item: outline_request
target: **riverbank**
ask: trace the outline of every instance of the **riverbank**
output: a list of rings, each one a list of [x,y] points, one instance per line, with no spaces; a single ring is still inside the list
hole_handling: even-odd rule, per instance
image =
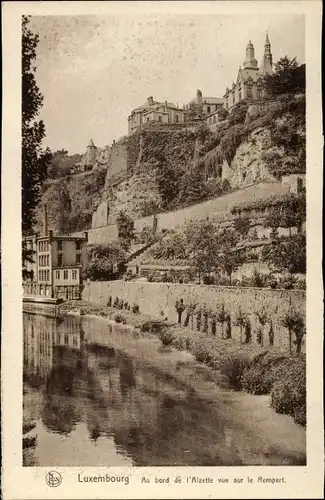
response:
[[[275,348],[264,349],[256,344],[240,344],[230,338],[222,339],[200,331],[196,331],[145,315],[132,311],[109,306],[103,306],[83,301],[71,301],[58,306],[58,314],[70,314],[91,315],[107,318],[116,322],[132,326],[137,335],[160,338],[163,344],[168,344],[181,351],[189,351],[197,361],[210,367],[218,374],[216,382],[221,386],[243,391],[257,395],[270,395],[271,405],[276,412],[292,416],[295,422],[301,425],[306,425],[306,369],[305,356],[290,355],[285,352]]]

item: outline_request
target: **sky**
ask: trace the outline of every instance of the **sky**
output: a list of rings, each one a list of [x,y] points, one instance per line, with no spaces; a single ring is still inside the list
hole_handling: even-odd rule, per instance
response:
[[[45,145],[53,151],[64,148],[71,154],[84,153],[91,137],[97,147],[103,147],[127,133],[127,119],[132,109],[144,103],[149,95],[160,101],[168,100],[182,106],[195,97],[196,90],[200,89],[205,97],[223,97],[226,88],[236,79],[239,66],[244,62],[246,45],[250,39],[254,45],[256,58],[260,64],[264,49],[265,35],[268,30],[274,62],[285,55],[296,57],[299,63],[305,62],[304,15],[231,15],[226,16],[206,15],[190,15],[141,14],[137,15],[63,16],[37,16],[31,18],[30,29],[39,35],[36,62],[36,81],[44,97],[44,103],[39,117],[45,121],[46,133]]]

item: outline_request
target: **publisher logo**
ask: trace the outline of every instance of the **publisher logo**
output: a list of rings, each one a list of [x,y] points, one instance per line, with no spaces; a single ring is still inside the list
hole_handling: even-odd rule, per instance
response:
[[[60,473],[56,471],[51,471],[46,474],[45,479],[48,486],[52,487],[56,487],[60,485],[62,481],[62,477]]]

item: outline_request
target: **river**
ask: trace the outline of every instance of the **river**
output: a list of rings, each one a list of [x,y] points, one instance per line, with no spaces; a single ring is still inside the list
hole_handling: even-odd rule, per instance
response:
[[[305,429],[293,423],[290,417],[276,414],[269,406],[269,398],[230,391],[219,387],[210,369],[197,363],[190,354],[162,347],[158,339],[137,337],[129,327],[110,323],[105,319],[69,316],[62,318],[54,318],[24,313],[23,464],[29,466],[133,466],[292,465],[305,465]]]

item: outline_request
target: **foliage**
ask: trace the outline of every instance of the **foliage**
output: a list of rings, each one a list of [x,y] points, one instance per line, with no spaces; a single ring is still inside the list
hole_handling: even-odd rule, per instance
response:
[[[226,378],[229,383],[230,387],[236,390],[242,390],[242,376],[249,363],[249,359],[241,355],[233,355],[223,359],[220,363],[220,370],[222,375],[226,377]]]
[[[304,319],[301,314],[297,311],[290,309],[285,315],[282,319],[283,326],[287,328],[289,333],[289,348],[291,353],[292,347],[292,333],[296,334],[295,335],[295,340],[294,342],[296,346],[296,351],[299,355],[301,351],[302,341],[304,336],[306,332],[305,326]]]
[[[113,318],[116,323],[120,323],[125,324],[127,323],[126,319],[124,315],[118,313],[118,314],[115,315],[114,318]]]
[[[194,165],[188,169],[182,177],[180,183],[179,190],[178,203],[184,205],[186,204],[197,203],[203,200],[207,197],[208,191],[203,174],[199,167],[196,165]]]
[[[305,65],[298,66],[296,58],[290,60],[288,56],[283,56],[275,65],[273,74],[267,74],[261,77],[259,81],[260,86],[266,91],[268,96],[277,96],[285,94],[293,94],[299,92],[305,92]]]
[[[304,193],[298,195],[293,193],[288,194],[278,195],[273,195],[257,200],[245,202],[233,205],[230,212],[235,215],[247,212],[256,211],[261,212],[272,209],[287,210],[297,213],[296,223],[299,223],[305,220],[306,214],[306,198]]]
[[[62,149],[54,152],[52,156],[51,162],[48,168],[48,178],[54,179],[66,176],[71,174],[73,168],[76,163],[81,161],[82,157],[80,154],[68,155],[68,150]]]
[[[115,277],[124,261],[126,256],[124,251],[118,242],[114,242],[104,245],[90,245],[87,249],[87,261],[85,273],[87,278],[89,278],[94,281],[112,279]]]
[[[300,359],[295,368],[283,374],[283,378],[276,380],[273,385],[271,393],[271,405],[277,413],[287,414],[293,417],[295,422],[303,426],[306,426],[306,370],[305,363]]]
[[[132,312],[135,314],[139,314],[140,310],[139,309],[139,305],[137,303],[133,303],[132,308]]]
[[[161,210],[160,203],[152,197],[149,197],[141,202],[139,208],[139,212],[141,217],[145,217],[156,214],[157,213]]]
[[[306,238],[305,234],[299,234],[286,238],[274,240],[270,245],[264,245],[262,252],[262,259],[275,270],[280,271],[288,271],[290,274],[299,272],[300,273],[306,273]]]
[[[173,334],[166,328],[162,330],[161,330],[158,335],[159,338],[163,344],[163,345],[167,346],[172,344],[175,338]]]
[[[242,217],[237,217],[234,221],[233,227],[240,235],[243,240],[247,237],[248,231],[249,231],[251,222],[249,216],[245,215]]]
[[[43,97],[36,83],[35,76],[35,67],[36,51],[39,39],[39,36],[32,33],[28,26],[29,18],[23,15],[22,22],[22,226],[23,234],[28,234],[32,229],[35,219],[35,209],[40,200],[41,192],[41,188],[46,178],[47,170],[51,160],[51,154],[49,149],[44,150],[42,147],[42,142],[45,137],[45,127],[42,120],[38,121],[36,119],[42,106],[43,101]]]
[[[230,165],[235,155],[236,151],[238,147],[242,141],[244,136],[244,126],[241,124],[237,124],[230,127],[222,137],[220,141],[220,148],[222,153]]]
[[[230,126],[231,126],[244,123],[249,105],[246,100],[241,100],[233,107],[229,115],[228,122]]]
[[[116,219],[116,223],[118,232],[118,236],[120,243],[121,247],[126,251],[128,250],[134,238],[134,222],[130,216],[123,211],[120,211]]]
[[[66,177],[47,185],[42,196],[42,201],[39,205],[37,210],[38,226],[40,230],[42,218],[42,206],[45,202],[48,207],[48,214],[49,226],[56,232],[63,234],[89,229],[92,219],[93,212],[100,202],[102,191],[105,181],[106,173],[104,169],[100,169],[94,171],[85,177]]]
[[[187,223],[184,229],[184,232],[189,260],[190,265],[199,275],[212,272],[217,267],[219,258],[217,254],[218,243],[216,229],[215,225],[210,220],[205,220],[203,221]]]

